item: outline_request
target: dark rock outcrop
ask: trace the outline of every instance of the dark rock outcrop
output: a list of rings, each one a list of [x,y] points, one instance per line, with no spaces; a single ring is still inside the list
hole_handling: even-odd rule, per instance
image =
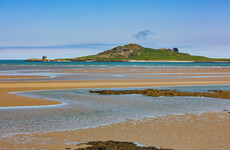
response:
[[[92,146],[84,148],[80,148],[76,150],[173,150],[171,149],[164,149],[153,147],[140,147],[135,144],[131,142],[127,142],[113,141],[91,141],[85,144],[89,145],[93,145]]]
[[[172,90],[164,90],[150,89],[147,89],[143,90],[130,90],[116,91],[110,90],[94,91],[90,91],[90,93],[97,93],[105,95],[114,95],[131,94],[140,94],[148,96],[156,97],[163,96],[183,96],[200,97],[218,98],[230,99],[230,91],[229,91],[211,90],[207,92],[187,92]]]

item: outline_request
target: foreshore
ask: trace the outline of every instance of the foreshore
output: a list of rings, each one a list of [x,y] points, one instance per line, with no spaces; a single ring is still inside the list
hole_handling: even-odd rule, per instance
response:
[[[127,141],[140,143],[146,146],[155,146],[163,148],[182,149],[190,150],[197,149],[230,149],[230,130],[229,126],[230,122],[230,115],[227,110],[222,112],[207,112],[199,115],[197,114],[171,115],[153,118],[146,118],[139,120],[128,120],[125,122],[92,128],[84,129],[80,129],[69,131],[60,131],[46,132],[32,133],[28,135],[24,134],[13,135],[5,137],[1,137],[0,147],[4,147],[8,149],[24,148],[31,149],[64,149],[68,147],[77,148],[76,142],[84,142],[102,140],[108,140]],[[230,73],[230,68],[193,68],[189,69],[185,68],[176,71],[172,69],[166,70],[156,70],[152,71],[147,69],[133,70],[133,72],[168,73],[193,73],[217,73],[211,77],[193,78],[174,78],[152,79],[133,79],[99,80],[60,81],[0,81],[0,107],[27,106],[34,106],[59,104],[62,102],[27,97],[10,94],[10,92],[16,92],[42,90],[63,89],[81,89],[104,88],[137,87],[149,87],[172,86],[195,85],[207,85],[230,84],[230,77],[218,77],[218,73],[225,73]],[[59,72],[88,72],[88,73],[97,71],[100,72],[126,72],[134,68],[122,68],[120,69],[108,69],[98,70],[94,69],[80,70],[59,70]]]
[[[28,134],[27,135],[23,134],[9,136],[1,139],[1,146],[10,149],[23,148],[39,150],[40,149],[64,149],[68,147],[73,149],[78,148],[77,143],[86,143],[89,141],[105,141],[110,140],[119,141],[123,141],[139,143],[145,146],[153,146],[178,150],[200,150],[205,149],[209,150],[226,149],[226,150],[230,148],[230,132],[229,134],[230,114],[224,111],[222,112],[209,112],[201,114],[170,115],[161,117],[151,118],[146,118],[139,120],[130,120],[120,123],[92,128],[65,131],[43,132]],[[26,141],[30,141],[31,142],[23,143]]]
[[[36,76],[22,75],[0,75],[0,79],[20,79],[33,78],[46,78],[50,76]]]
[[[28,91],[41,90],[64,89],[80,89],[84,88],[88,89],[95,88],[109,88],[132,87],[149,87],[172,86],[195,85],[211,85],[226,84],[230,84],[230,77],[224,77],[220,78],[212,77],[207,79],[208,78],[182,79],[143,79],[135,80],[137,79],[123,80],[103,80],[69,81],[46,81],[20,82],[22,81],[16,82],[1,82],[0,90],[1,98],[0,103],[0,107],[25,106],[30,106],[49,105],[60,104],[60,102],[50,100],[46,100],[26,97],[20,96],[13,94],[8,93],[11,92],[19,92]]]

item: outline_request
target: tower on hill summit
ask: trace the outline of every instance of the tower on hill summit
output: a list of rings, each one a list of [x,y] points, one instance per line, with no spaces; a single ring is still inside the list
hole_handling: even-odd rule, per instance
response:
[[[43,60],[47,60],[47,56],[43,56]]]

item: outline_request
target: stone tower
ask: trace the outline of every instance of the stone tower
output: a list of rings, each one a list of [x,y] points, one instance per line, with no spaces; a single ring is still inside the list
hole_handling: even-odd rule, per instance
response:
[[[43,60],[47,60],[47,56],[43,56]]]
[[[174,48],[172,49],[174,53],[175,52],[178,53],[179,52],[178,48]]]

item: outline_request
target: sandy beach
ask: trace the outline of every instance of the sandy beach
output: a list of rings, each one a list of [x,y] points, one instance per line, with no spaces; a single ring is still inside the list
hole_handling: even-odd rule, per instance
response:
[[[147,118],[140,120],[129,120],[125,122],[106,126],[96,127],[98,128],[81,129],[73,131],[52,132],[44,133],[36,133],[28,135],[17,135],[6,138],[1,139],[1,146],[9,149],[22,148],[33,149],[31,148],[40,149],[63,149],[68,147],[73,149],[77,147],[75,142],[84,143],[84,142],[101,140],[104,141],[108,140],[123,141],[135,142],[147,146],[155,146],[163,148],[172,148],[178,150],[200,150],[205,149],[209,150],[226,149],[226,150],[230,148],[230,134],[229,130],[230,118],[230,114],[227,112],[210,112],[199,115],[192,114],[180,115],[171,115],[162,117],[152,118]],[[22,142],[25,141],[31,141],[28,143],[23,143],[12,146],[12,143]],[[70,141],[68,145],[66,141]]]
[[[77,148],[76,143],[87,142],[93,140],[111,140],[137,142],[146,146],[155,146],[163,148],[169,148],[185,150],[202,149],[230,149],[230,130],[229,126],[230,122],[230,114],[226,111],[220,112],[207,112],[200,115],[195,114],[175,115],[171,115],[154,118],[146,118],[139,120],[130,120],[120,123],[103,126],[95,128],[82,129],[67,131],[44,132],[34,133],[27,135],[23,134],[1,137],[1,141],[0,145],[1,149],[15,149],[20,148],[33,149],[63,149],[67,147]],[[189,76],[186,73],[196,76],[194,73],[197,73],[197,76],[202,73],[203,78],[173,78],[151,79],[133,79],[99,80],[86,80],[64,81],[0,81],[0,107],[25,106],[34,106],[59,104],[62,102],[20,96],[10,93],[11,92],[31,91],[38,90],[67,89],[77,89],[129,87],[149,87],[170,86],[193,85],[207,85],[230,84],[230,78],[226,74],[230,73],[230,68],[195,68],[173,69],[158,69],[152,70],[144,68],[139,68],[139,70],[135,70],[132,68],[106,69],[63,70],[55,70],[55,72],[66,72],[77,73],[82,72],[93,73],[106,72],[112,73],[117,72],[122,73],[126,73],[131,70],[136,73],[140,72],[143,73],[166,73],[166,76],[182,76],[174,73],[182,73],[183,76]],[[11,78],[9,76],[1,74],[2,78]],[[149,74],[145,74],[144,76],[150,76]]]

